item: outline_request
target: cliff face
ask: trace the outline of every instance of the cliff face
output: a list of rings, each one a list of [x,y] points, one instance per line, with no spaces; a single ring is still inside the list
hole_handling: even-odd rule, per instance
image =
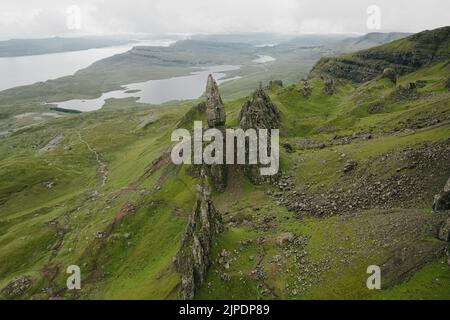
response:
[[[273,103],[271,99],[261,87],[254,92],[252,100],[247,102],[242,106],[239,117],[240,128],[244,130],[251,129],[269,129],[268,136],[270,142],[270,129],[279,129],[281,124],[281,114],[277,106]],[[271,176],[261,176],[260,171],[261,165],[254,165],[246,164],[243,169],[245,174],[253,184],[269,183],[278,180],[279,174]]]
[[[211,190],[206,176],[202,176],[202,184],[197,186],[197,200],[179,249],[175,259],[175,266],[177,271],[181,276],[181,281],[180,298],[186,300],[193,299],[196,290],[203,286],[206,278],[208,268],[211,261],[211,249],[215,236],[224,230],[220,213],[216,210],[211,199]]]
[[[440,194],[436,195],[434,201],[433,208],[435,211],[446,210],[450,210],[450,178],[449,178],[443,190]]]
[[[242,106],[239,117],[240,128],[246,130],[250,128],[257,129],[279,129],[281,121],[281,115],[277,107],[263,89],[259,88],[254,92],[252,100],[247,102]]]
[[[426,65],[444,61],[450,58],[450,27],[444,27],[430,31],[425,31],[397,41],[373,48],[356,52],[354,53],[331,58],[322,58],[311,71],[311,77],[325,75],[331,77],[349,80],[356,83],[360,83],[368,81],[382,75],[384,69],[390,68],[398,75],[406,74]]]
[[[226,117],[224,105],[220,95],[218,86],[216,82],[210,74],[208,77],[206,89],[206,111],[208,122],[208,126],[211,128],[216,128],[220,129],[225,127]]]
[[[211,75],[209,75],[206,88],[206,114],[209,128],[214,128],[220,130],[225,140],[225,131],[226,115],[224,106],[219,91],[218,85]],[[227,169],[224,158],[223,164],[204,165],[204,168],[211,179],[212,183],[219,192],[224,192],[227,185]]]

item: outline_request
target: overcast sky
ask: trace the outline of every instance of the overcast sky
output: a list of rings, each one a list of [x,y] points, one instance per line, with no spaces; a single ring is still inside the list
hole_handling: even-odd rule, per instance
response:
[[[450,25],[450,0],[283,0],[64,0],[0,0],[0,39],[68,35],[138,33],[179,33],[183,34],[202,33],[267,32],[288,33],[364,33],[376,31],[367,27],[368,14],[366,9],[371,5],[377,5],[380,9],[380,32],[401,31],[414,32]],[[77,21],[76,10],[67,9],[75,4],[79,6],[82,18]]]

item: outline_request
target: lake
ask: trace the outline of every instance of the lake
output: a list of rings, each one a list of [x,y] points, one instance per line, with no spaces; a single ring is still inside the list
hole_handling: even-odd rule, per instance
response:
[[[112,47],[57,53],[29,56],[0,58],[0,91],[10,88],[26,85],[70,75],[81,69],[85,68],[95,62],[108,57],[125,52],[138,45],[153,46],[168,46],[175,41],[161,39],[163,40],[156,40],[142,41],[125,45]]]
[[[83,112],[94,111],[102,108],[106,100],[113,98],[120,99],[133,97],[137,98],[137,102],[151,104],[160,104],[171,101],[178,100],[186,100],[197,99],[204,93],[208,75],[211,73],[219,84],[241,78],[239,77],[227,77],[226,72],[240,69],[241,66],[227,65],[216,66],[201,68],[197,68],[187,76],[182,76],[159,80],[155,80],[125,85],[122,90],[117,90],[104,93],[99,98],[93,99],[76,99],[67,101],[52,103],[51,104],[63,109],[77,110]]]

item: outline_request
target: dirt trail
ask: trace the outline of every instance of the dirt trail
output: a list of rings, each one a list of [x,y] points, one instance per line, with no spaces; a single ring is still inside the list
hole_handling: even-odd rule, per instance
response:
[[[99,188],[103,187],[106,183],[107,182],[108,174],[107,164],[106,162],[102,160],[100,155],[95,149],[90,146],[88,142],[83,139],[79,131],[77,133],[81,142],[85,144],[91,153],[93,153],[98,164],[98,168],[97,171],[101,179],[101,184]]]

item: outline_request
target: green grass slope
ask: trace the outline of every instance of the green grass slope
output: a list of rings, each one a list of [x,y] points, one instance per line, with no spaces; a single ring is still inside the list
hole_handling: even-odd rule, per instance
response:
[[[328,75],[339,78],[350,80],[357,83],[361,83],[373,79],[378,76],[380,76],[385,68],[392,68],[399,74],[406,74],[424,66],[442,61],[447,61],[450,57],[450,27],[444,27],[434,30],[421,32],[400,40],[394,41],[384,45],[350,54],[347,54],[331,58],[322,58],[312,71],[312,75]]]
[[[213,192],[214,203],[223,215],[226,228],[213,246],[213,259],[206,284],[195,296],[200,299],[450,299],[450,269],[443,251],[448,244],[436,239],[437,227],[449,216],[449,212],[431,213],[433,195],[439,192],[450,175],[450,96],[446,82],[449,72],[449,61],[439,58],[401,75],[396,84],[377,77],[360,85],[344,77],[336,78],[335,94],[324,93],[324,81],[313,72],[310,80],[312,95],[305,98],[300,91],[304,83],[267,89],[282,113],[281,143],[292,147],[281,150],[282,179],[279,184],[254,186],[236,169],[230,170],[228,189],[223,193]],[[32,100],[20,100],[23,93],[16,91],[2,105],[0,123],[0,297],[10,299],[177,299],[180,279],[173,266],[173,260],[195,200],[196,179],[188,166],[172,166],[169,156],[171,132],[177,127],[191,128],[193,120],[204,120],[204,113],[193,101],[157,106],[138,104],[133,99],[109,100],[101,111],[79,114],[56,113]],[[82,290],[69,292],[66,287],[66,268],[71,265],[81,266]],[[367,290],[368,265],[382,265],[382,290]],[[226,101],[227,125],[235,128],[244,98]],[[11,291],[8,285],[26,276],[31,282]],[[358,166],[348,174],[342,170],[349,159],[357,160]],[[421,84],[413,89],[404,89],[409,82]],[[292,234],[292,241],[280,241],[288,233]]]

